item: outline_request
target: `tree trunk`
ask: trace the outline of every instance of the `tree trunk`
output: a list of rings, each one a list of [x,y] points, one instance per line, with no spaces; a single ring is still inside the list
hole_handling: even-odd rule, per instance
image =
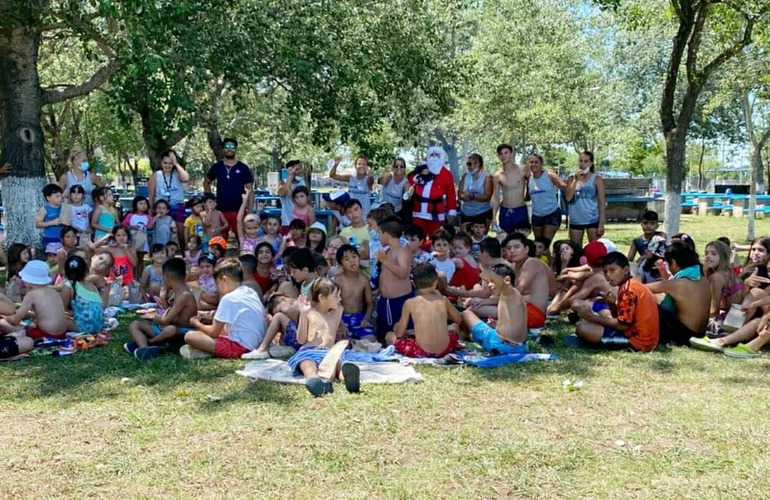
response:
[[[699,158],[698,169],[698,189],[699,191],[703,189],[702,185],[703,181],[703,163],[706,147],[706,141],[704,137],[701,143],[701,150]]]
[[[12,167],[11,174],[2,181],[7,243],[39,244],[39,232],[34,226],[35,214],[43,202],[41,191],[46,182],[44,176],[44,140],[41,123],[42,91],[40,87],[37,66],[40,35],[21,28],[0,31],[0,95],[3,99],[2,148],[0,155],[0,165],[9,162]]]
[[[752,147],[752,151],[750,161],[751,166],[750,173],[750,189],[748,211],[747,234],[746,240],[751,241],[755,238],[755,215],[756,205],[757,183],[757,172],[762,170],[761,159],[761,153],[754,144]]]
[[[683,133],[679,135],[675,129],[665,136],[666,142],[666,164],[667,168],[666,177],[665,212],[665,232],[670,236],[679,232],[681,208],[681,190],[683,181],[686,144],[686,137]]]

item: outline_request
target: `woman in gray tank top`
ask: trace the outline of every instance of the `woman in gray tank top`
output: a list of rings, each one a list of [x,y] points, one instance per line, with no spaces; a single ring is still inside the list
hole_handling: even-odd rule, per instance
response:
[[[61,176],[59,180],[59,185],[64,191],[64,196],[68,196],[71,188],[76,185],[82,186],[84,190],[84,195],[83,202],[93,208],[94,205],[92,197],[93,188],[103,186],[101,179],[89,172],[90,166],[86,154],[81,150],[76,150],[71,153],[70,157],[71,169]]]
[[[343,182],[348,182],[348,191],[351,197],[358,199],[362,205],[364,221],[366,218],[371,206],[371,200],[370,196],[374,182],[374,178],[368,166],[368,159],[363,156],[358,156],[355,162],[356,175],[344,174],[337,174],[338,163],[336,161],[329,174],[329,178]]]
[[[492,216],[491,200],[493,193],[493,179],[484,168],[482,155],[474,153],[469,155],[466,163],[467,171],[460,179],[458,193],[458,199],[462,201],[460,215],[462,224],[483,223],[488,231]]]
[[[392,167],[392,171],[387,171],[380,176],[377,183],[383,186],[380,192],[379,204],[389,203],[393,206],[396,213],[402,211],[403,197],[408,180],[406,176],[406,161],[399,157],[394,160]]]
[[[584,233],[586,234],[589,242],[600,238],[604,235],[605,215],[605,195],[602,177],[594,173],[593,154],[584,150],[579,156],[579,170],[568,179],[565,191],[565,199],[569,205],[569,234],[571,240],[582,246]]]
[[[548,239],[550,244],[560,225],[562,216],[557,195],[557,189],[566,190],[566,182],[559,177],[557,173],[550,169],[544,169],[544,158],[538,154],[533,154],[528,159],[528,166],[531,173],[528,182],[528,188],[531,201],[532,216],[531,221],[534,238],[543,237]]]

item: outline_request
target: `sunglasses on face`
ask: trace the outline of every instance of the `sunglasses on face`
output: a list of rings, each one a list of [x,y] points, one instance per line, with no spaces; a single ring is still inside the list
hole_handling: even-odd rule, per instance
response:
[[[405,169],[406,168],[405,165],[396,164],[393,168],[401,169]]]
[[[474,165],[474,162],[468,161],[467,163],[466,161],[466,166],[470,166],[469,167]]]
[[[235,148],[237,147],[233,144],[225,144],[224,147],[224,149],[233,150],[237,149]]]

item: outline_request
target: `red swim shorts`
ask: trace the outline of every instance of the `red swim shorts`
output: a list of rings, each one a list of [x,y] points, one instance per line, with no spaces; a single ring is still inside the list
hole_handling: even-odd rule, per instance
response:
[[[453,332],[449,332],[449,343],[447,347],[443,352],[436,354],[429,353],[423,350],[420,345],[416,342],[415,338],[410,336],[405,336],[397,339],[394,344],[396,351],[408,357],[415,358],[441,358],[458,348],[459,341],[459,337],[457,333],[452,331]]]
[[[58,339],[64,339],[66,336],[66,331],[59,334],[51,334],[44,331],[36,327],[31,326],[27,326],[25,329],[25,335],[35,340],[45,338],[43,337]]]
[[[544,328],[546,320],[546,316],[545,312],[541,310],[529,302],[525,302],[526,307],[527,311],[527,328]]]
[[[215,349],[214,353],[215,357],[232,359],[239,358],[241,355],[251,351],[251,350],[225,336],[218,336],[215,340]]]

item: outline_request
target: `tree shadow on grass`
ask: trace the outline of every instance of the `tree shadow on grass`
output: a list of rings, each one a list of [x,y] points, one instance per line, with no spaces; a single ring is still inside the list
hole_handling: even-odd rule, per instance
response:
[[[201,399],[199,406],[200,411],[214,413],[224,411],[233,404],[248,403],[275,403],[288,405],[293,404],[301,397],[307,397],[307,392],[297,390],[303,386],[295,384],[282,384],[274,382],[261,380],[255,381],[243,377],[244,384],[240,387],[220,395],[215,394]]]
[[[0,374],[9,381],[0,391],[0,398],[24,401],[35,398],[40,399],[52,398],[62,402],[94,401],[123,397],[128,390],[139,385],[148,388],[160,394],[171,394],[198,384],[211,383],[212,392],[222,391],[222,387],[233,383],[244,384],[234,372],[244,367],[241,360],[209,360],[191,361],[176,355],[166,355],[148,362],[140,362],[122,351],[122,343],[127,340],[127,335],[118,333],[109,344],[64,357],[42,356],[0,365]],[[292,402],[281,391],[265,389],[255,392],[246,388],[242,393],[255,401],[271,401],[282,404]]]

